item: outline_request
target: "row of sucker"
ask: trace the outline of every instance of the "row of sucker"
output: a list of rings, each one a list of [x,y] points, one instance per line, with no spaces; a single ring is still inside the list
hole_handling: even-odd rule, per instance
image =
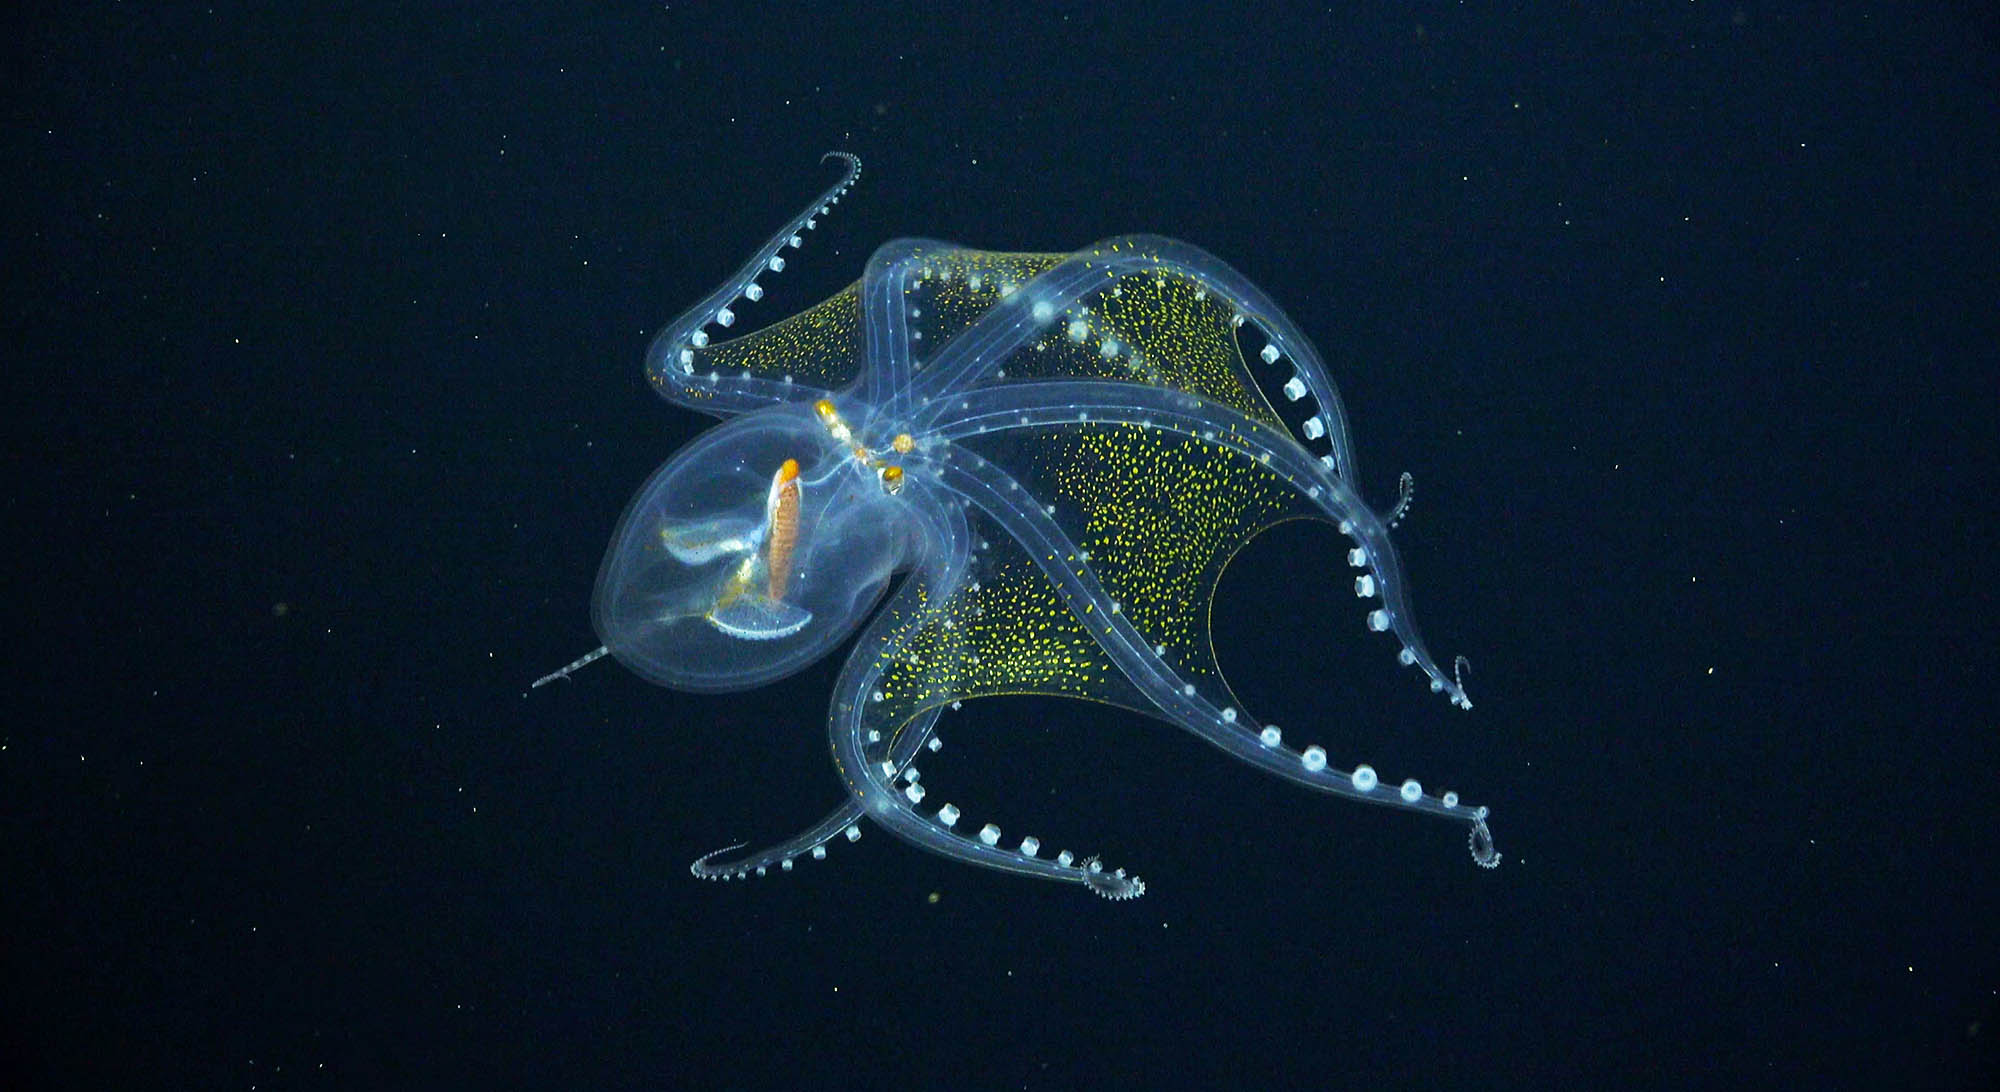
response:
[[[1256,730],[1258,744],[1275,752],[1292,755],[1306,774],[1326,777],[1335,783],[1344,781],[1359,798],[1391,803],[1389,796],[1374,796],[1384,783],[1370,764],[1359,763],[1349,772],[1330,768],[1326,750],[1315,743],[1295,752],[1283,746],[1281,730],[1275,725],[1267,724]],[[1474,861],[1483,868],[1497,868],[1502,856],[1494,849],[1486,821],[1490,813],[1485,806],[1464,808],[1464,814],[1471,825],[1470,846]],[[1417,806],[1429,799],[1448,813],[1461,810],[1460,796],[1453,790],[1429,798],[1419,780],[1404,779],[1396,788],[1394,799],[1406,805]],[[1240,719],[1234,708],[1224,708],[1217,719],[1226,726],[1235,726]]]
[[[1461,654],[1454,660],[1454,680],[1449,688],[1438,675],[1429,673],[1429,687],[1433,693],[1447,693],[1454,706],[1469,710],[1472,704],[1464,689],[1462,678],[1467,661]],[[1414,476],[1407,471],[1399,474],[1397,502],[1382,522],[1388,528],[1394,529],[1408,512],[1414,493]],[[1306,418],[1297,431],[1304,441],[1327,440],[1330,449],[1338,443],[1328,432],[1329,416],[1323,412]],[[1296,403],[1309,395],[1324,405],[1325,401],[1304,379],[1301,372],[1295,369],[1280,389],[1288,400]],[[1349,553],[1350,565],[1366,570],[1370,568],[1368,551],[1350,523],[1343,521],[1339,529],[1356,543]],[[1382,586],[1374,574],[1366,571],[1355,580],[1356,597],[1367,599],[1377,595]],[[1393,620],[1387,608],[1379,607],[1368,612],[1366,620],[1370,632],[1385,632],[1392,628]],[[1267,365],[1275,365],[1286,358],[1276,343],[1268,339],[1257,357]],[[1398,662],[1405,666],[1419,665],[1418,653],[1406,643],[1398,652]],[[1331,450],[1317,453],[1320,462],[1329,472],[1340,473]],[[1239,312],[1232,316],[1232,323],[1240,329],[1246,317]],[[1358,494],[1359,483],[1349,482],[1349,486]]]
[[[755,302],[761,300],[765,292],[757,278],[767,273],[781,273],[787,266],[782,250],[803,248],[803,233],[817,228],[818,217],[830,214],[832,209],[857,183],[863,170],[859,157],[844,151],[829,151],[821,159],[841,159],[847,166],[845,175],[810,206],[774,235],[738,272],[696,306],[661,331],[648,355],[650,361],[660,349],[682,375],[694,376],[695,351],[710,345],[709,327],[731,328],[738,319],[734,309],[740,301]]]
[[[1107,870],[1096,855],[1079,858],[1067,848],[1056,853],[1053,859],[1057,864],[1074,871],[1090,889],[1106,899],[1120,901],[1139,897],[1147,890],[1144,881],[1136,875],[1128,875],[1125,869]],[[884,762],[884,774],[890,774],[890,785],[902,784],[901,792],[913,807],[920,806],[928,793],[919,769],[913,765],[891,774],[892,764]],[[956,834],[963,813],[956,805],[946,802],[931,815],[939,826]],[[1003,835],[1001,827],[987,822],[973,836],[957,835],[990,847],[998,847]],[[1030,835],[1019,838],[1015,850],[1024,858],[1038,858],[1043,844],[1038,837]],[[954,702],[952,708],[959,709],[959,703]]]
[[[713,851],[698,858],[689,865],[690,874],[702,879],[726,881],[766,875],[773,862],[782,871],[791,872],[799,855],[809,856],[814,860],[823,860],[827,857],[826,846],[838,835],[830,835],[805,847],[774,854],[766,851],[754,855],[743,864],[718,866],[711,863],[715,857],[743,848],[748,843],[738,843]],[[858,841],[861,835],[859,824],[850,823],[836,834],[844,834],[847,841]]]
[[[745,879],[754,876],[763,877],[774,866],[783,871],[792,871],[797,858],[803,855],[816,860],[826,859],[826,845],[842,835],[849,842],[858,841],[862,833],[859,823],[848,822],[817,837],[801,837],[749,855],[739,861],[718,865],[712,863],[714,858],[741,848],[748,843],[739,843],[710,852],[690,863],[690,872],[698,878],[713,880]],[[922,746],[934,754],[941,750],[944,742],[940,736],[931,733]],[[859,808],[841,809],[858,817]],[[879,740],[879,735],[873,735],[871,741]]]

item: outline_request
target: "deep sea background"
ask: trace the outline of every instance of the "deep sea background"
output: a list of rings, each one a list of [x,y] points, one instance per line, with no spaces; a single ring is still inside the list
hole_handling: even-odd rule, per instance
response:
[[[590,1088],[1991,1088],[2000,1069],[1993,515],[2000,380],[2000,22],[1978,4],[242,4],[34,4],[11,15],[4,137],[10,643],[0,753],[0,1086],[25,1089]],[[1132,230],[1187,238],[1242,269],[1316,341],[1347,398],[1368,496],[1384,503],[1408,469],[1419,493],[1398,540],[1432,649],[1472,658],[1470,716],[1425,693],[1361,625],[1335,533],[1289,526],[1257,540],[1224,582],[1214,624],[1221,663],[1257,715],[1491,805],[1504,866],[1474,869],[1457,828],[1299,792],[1155,721],[1088,704],[1016,699],[969,704],[924,772],[982,813],[1133,867],[1151,890],[1123,905],[926,856],[877,831],[783,877],[706,885],[685,866],[715,846],[787,837],[837,801],[823,723],[837,658],[753,693],[701,697],[654,688],[609,662],[532,694],[526,683],[596,644],[586,610],[598,558],[629,494],[708,422],[649,394],[639,368],[647,341],[832,179],[824,150],[859,153],[868,173],[744,320],[762,325],[836,292],[884,240],[918,234],[994,248],[1064,250]]]

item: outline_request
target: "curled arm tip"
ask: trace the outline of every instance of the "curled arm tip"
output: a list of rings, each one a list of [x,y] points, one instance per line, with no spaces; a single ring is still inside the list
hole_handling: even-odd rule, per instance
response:
[[[1468,837],[1468,843],[1473,860],[1481,867],[1487,869],[1497,868],[1504,856],[1496,848],[1485,816],[1481,815],[1473,821]]]

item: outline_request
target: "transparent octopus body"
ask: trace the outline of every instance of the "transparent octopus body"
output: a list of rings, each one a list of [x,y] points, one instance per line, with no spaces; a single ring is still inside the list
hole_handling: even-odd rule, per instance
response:
[[[825,302],[741,337],[726,333],[860,175],[859,159],[834,152],[844,176],[770,238],[732,277],[657,335],[646,356],[647,379],[669,402],[724,419],[653,473],[622,516],[598,576],[591,615],[602,646],[536,683],[537,687],[607,655],[665,687],[713,693],[755,687],[805,667],[863,627],[828,705],[827,737],[844,799],[813,827],[761,850],[732,845],[693,862],[695,876],[731,880],[790,868],[872,823],[923,849],[973,865],[1087,887],[1107,899],[1135,898],[1146,886],[1125,870],[966,818],[922,777],[917,761],[936,748],[939,712],[978,697],[1020,694],[1110,702],[1184,727],[1236,759],[1319,792],[1461,823],[1476,864],[1498,866],[1486,809],[1355,762],[1346,766],[1244,711],[1218,670],[1208,630],[1209,605],[1226,564],[1254,535],[1286,519],[1323,519],[1351,540],[1345,560],[1367,630],[1394,637],[1397,660],[1453,705],[1470,710],[1459,658],[1445,671],[1418,634],[1390,531],[1410,496],[1407,474],[1396,505],[1380,513],[1359,497],[1348,417],[1318,352],[1266,295],[1218,259],[1188,244],[1151,235],[1113,238],[1068,254],[994,253],[924,239],[895,239],[873,254],[860,280]],[[1291,407],[1282,415],[1262,391],[1253,366]]]

